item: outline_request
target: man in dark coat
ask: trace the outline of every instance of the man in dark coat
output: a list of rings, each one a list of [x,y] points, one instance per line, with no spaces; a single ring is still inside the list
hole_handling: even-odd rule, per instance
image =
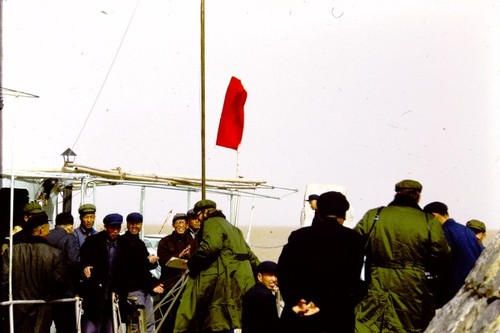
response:
[[[256,273],[257,283],[244,294],[242,308],[242,333],[275,333],[280,332],[280,328],[276,293],[278,290],[278,284],[277,273],[278,267],[276,263],[271,261],[263,261],[257,267]]]
[[[126,263],[120,267],[119,276],[127,277],[119,280],[120,284],[120,295],[136,298],[138,304],[144,306],[147,320],[147,333],[153,333],[155,330],[155,322],[153,314],[153,302],[151,293],[163,293],[163,285],[154,277],[150,271],[158,265],[158,257],[154,255],[150,255],[143,241],[140,239],[139,234],[142,230],[143,218],[142,214],[134,212],[127,215],[127,230],[123,236],[123,241],[124,247],[120,253],[126,258]],[[126,317],[121,319],[125,321]]]
[[[61,250],[64,259],[69,271],[71,286],[66,292],[64,296],[68,298],[75,296],[76,288],[79,282],[81,274],[80,263],[80,250],[77,238],[72,234],[74,221],[73,216],[69,213],[64,212],[56,215],[55,226],[50,232],[47,239],[48,243]],[[76,332],[76,327],[75,304],[67,302],[54,305],[54,321],[57,331],[67,333]]]
[[[161,239],[158,245],[158,251],[159,261],[161,265],[161,275],[160,280],[166,292],[170,291],[181,278],[186,269],[181,268],[167,267],[166,264],[172,257],[188,259],[194,251],[197,245],[196,240],[187,232],[188,224],[188,215],[183,213],[176,213],[172,220],[172,226],[174,229],[171,234]],[[179,298],[174,304],[173,304],[162,325],[162,332],[167,333],[173,332],[176,313],[179,305]],[[166,304],[162,309],[162,313],[166,313],[171,304]]]
[[[44,212],[31,216],[23,226],[23,230],[14,235],[13,241],[12,276],[12,300],[50,300],[62,298],[68,287],[68,277],[66,267],[60,251],[46,242],[49,231],[48,217]],[[14,306],[14,332],[49,333],[52,321],[52,305],[20,304]],[[3,300],[7,300],[9,289],[9,259],[10,251],[6,250],[3,256],[2,287]]]
[[[173,217],[172,222],[173,230],[171,234],[166,236],[160,240],[157,251],[161,268],[161,275],[160,280],[166,291],[170,290],[176,283],[184,273],[185,269],[175,268],[166,266],[166,263],[173,257],[185,259],[189,259],[191,255],[196,247],[196,240],[188,234],[188,215],[183,213],[178,213]]]
[[[319,199],[319,195],[315,194],[310,194],[312,195],[309,195],[307,200],[306,201],[308,202],[311,209],[314,213],[314,216],[312,221],[311,224],[313,224],[319,221],[319,214],[317,208],[317,200]]]
[[[81,248],[81,263],[86,280],[84,282],[82,288],[83,303],[82,330],[83,333],[114,333],[112,293],[118,293],[118,279],[127,277],[121,277],[117,274],[120,270],[120,266],[124,264],[125,259],[121,253],[124,247],[122,238],[119,234],[123,218],[120,214],[107,214],[103,221],[105,230],[91,236],[87,237]]]
[[[292,232],[279,258],[278,265],[278,275],[280,290],[284,300],[285,304],[281,318],[284,333],[348,332],[352,333],[354,329],[354,304],[353,295],[358,284],[363,260],[363,245],[361,236],[350,229],[343,226],[346,211],[350,208],[345,195],[332,191],[321,194],[317,202],[319,215],[318,222],[308,227],[304,227]]]

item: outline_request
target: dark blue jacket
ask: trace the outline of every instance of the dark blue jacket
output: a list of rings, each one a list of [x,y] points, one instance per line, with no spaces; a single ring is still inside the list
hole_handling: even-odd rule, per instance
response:
[[[451,261],[449,265],[443,273],[443,295],[442,304],[437,305],[444,305],[456,294],[463,285],[468,274],[474,266],[482,251],[482,250],[472,230],[450,218],[442,225],[448,243],[451,249],[452,255]]]
[[[53,246],[61,250],[63,257],[68,268],[71,279],[71,286],[74,292],[75,292],[81,277],[80,256],[80,248],[77,237],[73,234],[67,233],[63,228],[59,226],[55,226],[55,228],[51,230],[47,238],[47,242]],[[72,297],[73,295],[72,293],[65,296]]]

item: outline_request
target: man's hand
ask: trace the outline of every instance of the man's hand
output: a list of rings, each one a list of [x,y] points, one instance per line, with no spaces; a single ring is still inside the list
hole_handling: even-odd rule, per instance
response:
[[[164,291],[163,284],[161,284],[157,285],[157,286],[153,288],[153,291],[158,294],[162,294]]]
[[[93,266],[88,266],[84,268],[83,272],[86,278],[89,279],[91,275],[91,272],[93,268]]]
[[[189,245],[179,254],[179,258],[184,258],[182,257],[189,256],[190,254],[190,250],[191,246]]]
[[[151,254],[148,257],[149,262],[153,264],[157,262],[159,259],[159,257],[155,255]]]
[[[308,303],[303,299],[301,299],[292,309],[297,315],[302,316],[310,316],[315,314],[319,312],[320,310],[312,301]]]

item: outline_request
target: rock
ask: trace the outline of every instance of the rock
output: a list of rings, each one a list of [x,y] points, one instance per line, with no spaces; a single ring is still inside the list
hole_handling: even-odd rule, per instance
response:
[[[458,332],[483,333],[500,333],[500,232],[497,232],[495,238],[490,242],[481,255],[473,269],[469,274],[464,285],[451,301],[447,303],[444,307],[438,310],[425,332],[428,333]]]

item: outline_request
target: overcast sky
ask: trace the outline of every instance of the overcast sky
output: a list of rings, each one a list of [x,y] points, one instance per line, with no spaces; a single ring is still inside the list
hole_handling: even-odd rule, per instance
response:
[[[245,224],[251,219],[256,225],[298,225],[307,183],[327,183],[345,186],[357,221],[366,210],[389,203],[394,194],[394,183],[407,178],[419,180],[423,185],[421,205],[440,200],[449,205],[450,215],[463,223],[472,218],[482,219],[490,229],[500,229],[498,197],[500,157],[500,10],[496,1],[461,0],[457,1],[289,0],[272,1],[208,0],[206,4],[206,107],[207,177],[236,177],[236,152],[214,145],[225,92],[231,76],[239,77],[248,93],[245,109],[245,130],[240,148],[239,175],[249,179],[265,179],[272,185],[296,188],[300,191],[282,200],[256,200],[254,214],[247,214],[252,201],[244,199],[240,223]],[[61,168],[61,153],[70,146],[78,155],[76,163],[105,169],[117,167],[134,172],[200,176],[200,2],[188,0],[96,0],[78,1],[56,0],[19,0],[3,2],[3,86],[40,96],[32,98],[5,96],[3,119],[3,163],[5,168]],[[136,195],[115,193],[98,196],[102,216],[114,210],[124,214],[137,209]],[[164,196],[148,210],[150,219],[161,223],[167,210],[183,210],[187,199],[177,192],[174,199]],[[223,198],[222,209],[228,207]]]

